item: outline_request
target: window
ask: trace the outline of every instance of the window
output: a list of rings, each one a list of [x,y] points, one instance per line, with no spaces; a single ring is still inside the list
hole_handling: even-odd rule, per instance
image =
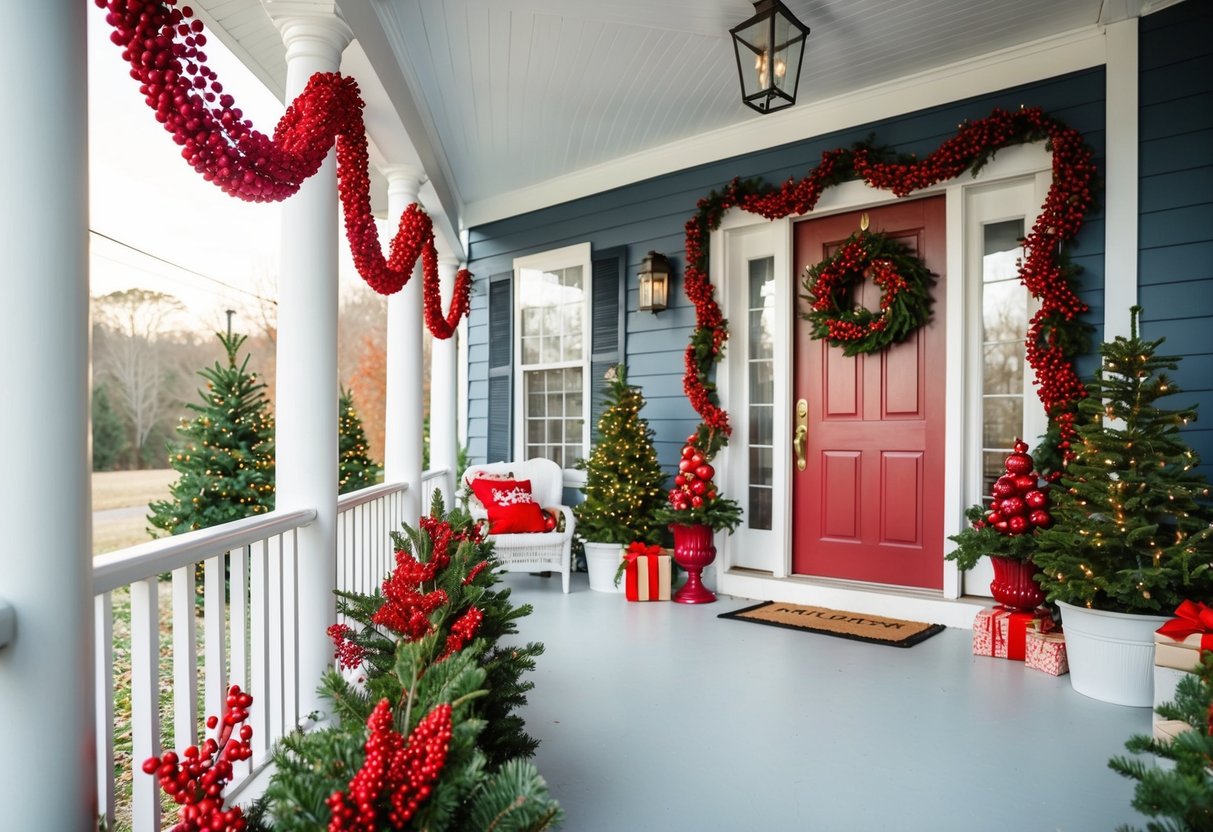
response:
[[[519,389],[520,459],[545,457],[566,468],[588,453],[587,409],[588,392],[588,300],[590,296],[590,246],[584,244],[515,260],[518,378]]]
[[[748,367],[749,477],[746,519],[749,528],[770,530],[772,526],[774,471],[774,362],[773,335],[775,319],[774,298],[775,292],[774,257],[765,257],[748,262],[747,359]]]

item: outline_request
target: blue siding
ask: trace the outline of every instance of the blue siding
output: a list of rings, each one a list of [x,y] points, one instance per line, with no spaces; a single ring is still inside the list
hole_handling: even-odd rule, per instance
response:
[[[682,292],[683,225],[695,213],[697,200],[736,177],[760,177],[774,185],[790,177],[802,177],[816,165],[823,151],[874,137],[877,144],[889,145],[898,151],[926,155],[953,134],[961,122],[985,117],[996,107],[1040,106],[1080,131],[1095,150],[1097,163],[1102,167],[1105,119],[1103,68],[1098,68],[949,104],[665,175],[557,206],[470,229],[470,266],[480,284],[489,275],[511,269],[513,258],[588,240],[596,251],[615,246],[627,247],[627,360],[630,380],[641,386],[649,403],[644,414],[655,432],[659,457],[672,468],[682,442],[698,421],[682,391],[683,353],[694,322],[693,308]],[[1092,213],[1073,253],[1083,269],[1083,298],[1092,305],[1097,338],[1101,337],[1104,227],[1101,208]],[[643,257],[651,248],[667,255],[675,272],[671,293],[672,308],[657,315],[636,312],[636,273]],[[486,337],[483,300],[477,296],[472,304],[470,339],[473,357]],[[487,424],[481,420],[469,425],[469,450],[474,460],[482,455]],[[472,382],[484,379],[484,361],[472,360],[468,369]]]
[[[1140,71],[1139,94],[1140,142],[1139,301],[1143,307],[1142,335],[1150,339],[1166,337],[1160,352],[1183,357],[1174,379],[1184,391],[1174,406],[1196,403],[1200,420],[1185,429],[1185,437],[1202,458],[1201,473],[1213,480],[1213,49],[1208,36],[1213,30],[1213,4],[1186,1],[1143,19],[1140,25]]]

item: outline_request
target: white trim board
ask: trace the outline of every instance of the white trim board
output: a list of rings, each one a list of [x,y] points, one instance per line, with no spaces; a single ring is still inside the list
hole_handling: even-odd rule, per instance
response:
[[[465,206],[464,223],[469,228],[544,208],[669,173],[944,104],[1107,64],[1108,46],[1104,27],[1094,25],[1079,29],[818,102],[802,104],[788,110],[639,153]]]

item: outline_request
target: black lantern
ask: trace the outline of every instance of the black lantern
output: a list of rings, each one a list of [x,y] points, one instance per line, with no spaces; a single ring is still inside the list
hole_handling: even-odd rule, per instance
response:
[[[651,250],[644,260],[638,275],[639,292],[638,311],[649,311],[654,313],[664,310],[668,307],[670,267],[666,256]]]
[[[763,114],[788,107],[795,103],[805,41],[810,30],[798,21],[780,0],[756,0],[754,16],[730,30],[733,39],[744,104]]]

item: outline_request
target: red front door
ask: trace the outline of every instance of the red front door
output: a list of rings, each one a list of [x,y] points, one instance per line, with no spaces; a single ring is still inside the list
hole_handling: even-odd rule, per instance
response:
[[[809,324],[798,316],[795,328],[795,377],[793,429],[800,423],[795,410],[802,400],[808,408],[803,423],[807,430],[805,468],[793,464],[793,572],[800,574],[903,586],[942,589],[945,340],[945,205],[943,196],[897,203],[868,211],[871,230],[885,233],[911,247],[938,278],[934,285],[933,320],[904,342],[877,353],[845,358],[841,349],[809,337]],[[861,225],[859,212],[797,222],[794,234],[795,275],[799,281],[806,267],[828,256]],[[858,290],[855,301],[871,309],[879,306],[879,288],[866,281]]]

